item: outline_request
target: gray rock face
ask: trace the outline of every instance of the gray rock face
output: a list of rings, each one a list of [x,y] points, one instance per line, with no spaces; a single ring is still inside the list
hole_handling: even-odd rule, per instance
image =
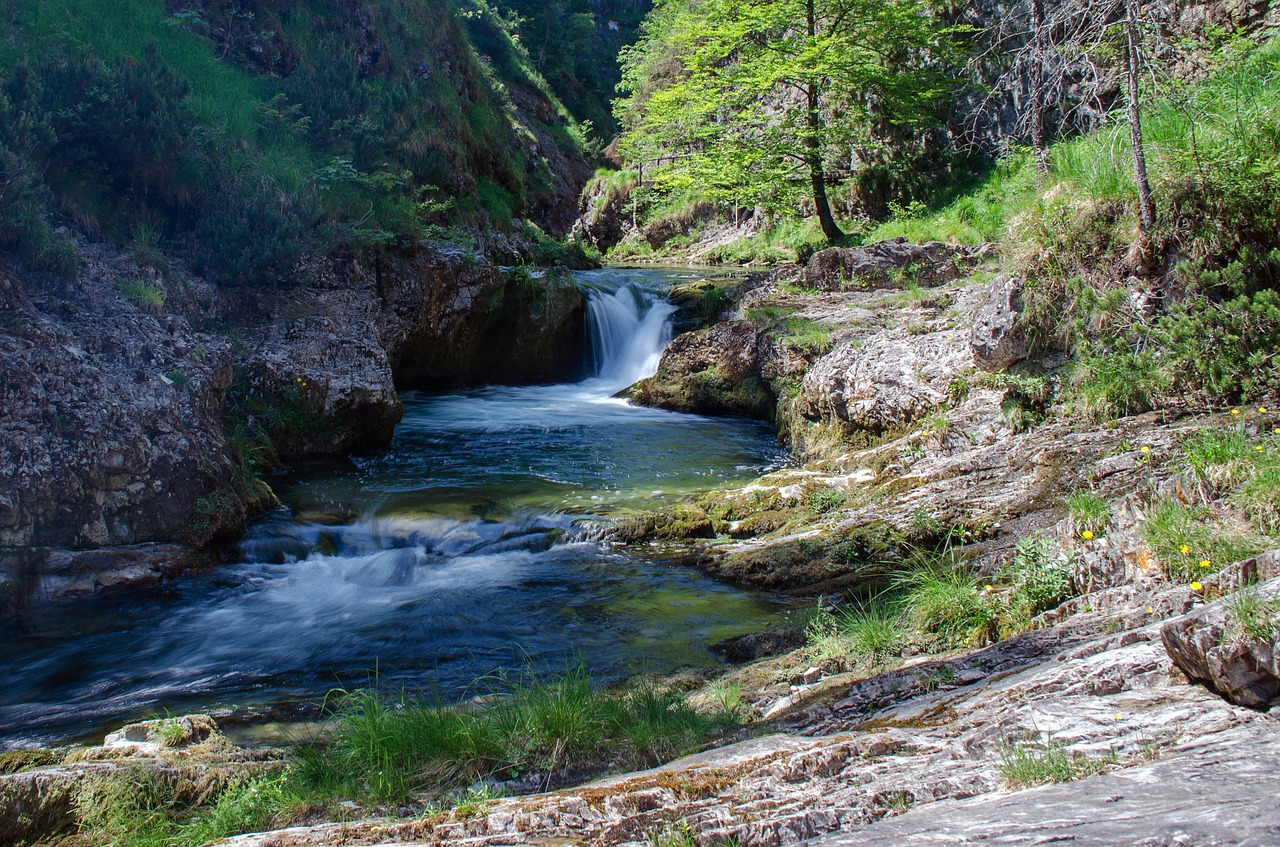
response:
[[[945,400],[950,382],[970,363],[962,329],[916,336],[900,332],[879,333],[861,342],[849,343],[817,361],[805,376],[796,408],[809,420],[838,423],[847,433],[861,431],[878,434],[911,421]]]
[[[76,281],[36,276],[21,278],[0,268],[0,403],[4,424],[0,431],[0,558],[38,559],[50,548],[93,548],[178,540],[199,542],[235,528],[270,496],[264,489],[235,484],[240,466],[221,428],[222,400],[232,378],[232,351],[228,339],[196,330],[193,323],[213,311],[213,290],[196,280],[167,277],[96,246],[83,246],[84,270]],[[24,587],[30,588],[24,575],[9,571]]]
[[[1169,623],[1161,631],[1162,640],[1171,658],[1188,678],[1205,686],[1233,703],[1254,709],[1267,709],[1280,703],[1280,626],[1273,612],[1261,615],[1260,624],[1269,631],[1269,635],[1241,631],[1238,611],[1222,603],[1216,603],[1194,614]],[[1257,596],[1270,599],[1280,592],[1280,580],[1259,587]]]
[[[936,242],[915,245],[903,238],[896,238],[862,247],[852,248],[830,248],[816,253],[805,266],[802,278],[807,287],[830,291],[853,288],[888,287],[892,286],[903,287],[910,283],[932,286],[963,277],[965,269],[976,263],[982,254],[982,250]]]
[[[1005,370],[1028,355],[1029,349],[1027,339],[1018,324],[1018,317],[1022,307],[1021,291],[1022,285],[1020,279],[1002,278],[993,282],[990,288],[988,300],[978,312],[971,334],[970,342],[974,360],[982,368],[993,371]]]
[[[816,847],[931,847],[940,844],[1042,844],[1063,842],[1078,845],[1145,847],[1226,847],[1263,847],[1276,844],[1280,833],[1280,805],[1259,801],[1280,796],[1280,739],[1274,726],[1255,725],[1228,730],[1184,745],[1161,760],[1075,783],[1046,786],[1012,794],[961,800],[946,800],[868,825],[853,833],[820,837],[809,843]]]

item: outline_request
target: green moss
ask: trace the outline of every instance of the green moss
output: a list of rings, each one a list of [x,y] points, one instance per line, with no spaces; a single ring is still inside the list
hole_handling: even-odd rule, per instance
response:
[[[17,750],[0,753],[0,776],[17,773],[25,770],[56,765],[61,763],[63,757],[52,751],[44,749],[34,749],[32,750]]]

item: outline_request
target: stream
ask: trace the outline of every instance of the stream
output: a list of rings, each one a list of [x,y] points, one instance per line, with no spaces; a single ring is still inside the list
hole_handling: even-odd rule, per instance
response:
[[[673,282],[697,275],[692,271],[607,269],[578,275],[590,296],[591,376],[574,384],[485,388],[442,394],[405,394],[405,417],[388,449],[298,470],[273,484],[286,509],[252,526],[230,563],[211,573],[149,589],[73,602],[33,606],[0,627],[0,749],[74,740],[99,741],[103,731],[142,716],[189,711],[319,703],[332,689],[376,684],[451,699],[465,697],[476,679],[501,669],[549,673],[579,660],[601,680],[715,662],[710,643],[768,626],[785,608],[779,599],[724,586],[653,553],[603,546],[582,530],[583,521],[661,507],[696,492],[748,481],[786,460],[769,425],[754,421],[708,418],[635,407],[613,395],[654,371],[669,336],[673,308],[662,296]]]

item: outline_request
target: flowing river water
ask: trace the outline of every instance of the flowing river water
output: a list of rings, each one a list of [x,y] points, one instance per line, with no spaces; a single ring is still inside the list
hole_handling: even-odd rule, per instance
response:
[[[583,520],[661,506],[694,492],[746,481],[784,460],[771,429],[759,422],[685,415],[631,406],[613,395],[654,370],[672,329],[665,289],[692,272],[607,270],[579,275],[589,293],[592,375],[579,383],[405,395],[406,413],[390,448],[300,472],[275,487],[287,509],[254,526],[237,548],[234,562],[213,573],[143,591],[33,608],[0,626],[0,748],[98,736],[102,730],[142,715],[203,709],[320,702],[333,688],[367,685],[375,672],[379,684],[461,698],[476,678],[500,669],[554,670],[579,659],[601,679],[713,662],[710,643],[766,625],[783,607],[775,599],[726,587],[652,554],[604,546],[580,530]]]

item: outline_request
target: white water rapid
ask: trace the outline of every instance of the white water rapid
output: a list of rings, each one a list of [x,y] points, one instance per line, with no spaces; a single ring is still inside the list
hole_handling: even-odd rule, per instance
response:
[[[671,338],[671,317],[675,310],[671,304],[660,298],[651,290],[629,281],[611,286],[588,285],[589,297],[588,311],[590,339],[596,378],[617,391],[656,373],[662,353]]]

